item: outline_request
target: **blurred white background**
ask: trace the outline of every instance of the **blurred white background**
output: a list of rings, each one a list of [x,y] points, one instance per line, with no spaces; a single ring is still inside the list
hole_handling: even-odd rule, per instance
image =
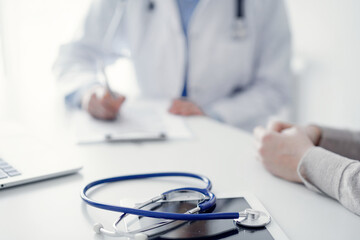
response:
[[[360,86],[360,29],[359,25],[360,21],[360,1],[354,0],[318,0],[314,1],[310,0],[287,0],[289,15],[293,32],[295,62],[297,75],[295,83],[296,103],[296,113],[297,121],[301,123],[315,122],[334,126],[360,129],[360,96],[359,92]]]
[[[360,125],[360,65],[360,14],[360,1],[354,0],[286,0],[293,33],[294,45],[294,69],[296,77],[293,82],[294,90],[295,121],[299,123],[317,123],[340,127],[359,129]],[[0,72],[0,117],[4,117],[4,111],[8,114],[7,118],[19,119],[24,118],[36,122],[39,117],[46,119],[47,113],[53,107],[52,103],[56,96],[56,82],[52,74],[51,69],[60,44],[70,41],[88,8],[90,0],[0,0]],[[135,96],[137,92],[134,82],[131,64],[125,60],[121,60],[110,69],[110,78],[115,79],[121,78],[121,91]],[[8,92],[9,88],[18,90]]]

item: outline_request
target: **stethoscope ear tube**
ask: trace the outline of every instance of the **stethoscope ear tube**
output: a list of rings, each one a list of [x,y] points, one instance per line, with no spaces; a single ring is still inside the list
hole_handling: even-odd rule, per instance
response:
[[[196,220],[190,216],[193,215],[186,214],[172,213],[168,213],[156,212],[144,210],[113,205],[103,203],[95,201],[89,198],[87,194],[93,187],[108,183],[131,180],[152,178],[161,177],[186,177],[198,179],[207,185],[205,188],[184,188],[171,190],[162,194],[165,196],[171,192],[180,191],[194,191],[203,194],[209,198],[209,199],[203,202],[199,203],[199,207],[201,211],[205,211],[214,205],[215,205],[216,199],[214,194],[210,192],[212,185],[211,181],[206,177],[197,174],[181,172],[163,172],[161,173],[152,173],[142,174],[128,175],[109,178],[102,179],[91,182],[86,185],[81,192],[81,198],[88,204],[94,207],[106,210],[125,213],[147,217],[155,218],[159,218],[179,220]]]
[[[234,0],[235,2],[235,19],[231,26],[232,30],[231,29],[232,34],[232,38],[235,40],[240,40],[246,37],[247,33],[245,21],[245,0]],[[155,9],[156,4],[155,4],[154,0],[148,0],[148,11],[152,13]]]
[[[244,1],[242,0],[235,0],[237,1],[236,8],[236,19],[244,19]]]
[[[232,29],[233,38],[236,40],[238,40],[246,37],[247,33],[245,21],[245,5],[244,0],[235,0],[236,2],[236,12],[235,21],[233,22]]]

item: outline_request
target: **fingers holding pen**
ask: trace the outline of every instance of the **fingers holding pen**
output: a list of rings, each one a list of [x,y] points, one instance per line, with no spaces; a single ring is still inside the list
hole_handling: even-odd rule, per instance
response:
[[[123,102],[125,101],[125,97],[121,95],[114,93],[116,94],[109,94],[111,93],[107,91],[101,99],[101,102],[106,108],[114,110],[114,111],[118,111],[120,108]]]
[[[125,101],[125,97],[118,94],[116,94],[114,98],[109,92],[106,92],[103,96],[99,97],[96,93],[92,93],[89,102],[87,110],[94,118],[105,120],[112,120],[116,119],[121,106],[124,102]]]

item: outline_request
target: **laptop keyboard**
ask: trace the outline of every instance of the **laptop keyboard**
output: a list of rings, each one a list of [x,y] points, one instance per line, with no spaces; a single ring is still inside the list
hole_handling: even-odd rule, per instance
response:
[[[21,173],[9,164],[6,162],[1,158],[0,159],[0,179],[9,178],[7,177],[12,177],[16,176],[21,175]]]

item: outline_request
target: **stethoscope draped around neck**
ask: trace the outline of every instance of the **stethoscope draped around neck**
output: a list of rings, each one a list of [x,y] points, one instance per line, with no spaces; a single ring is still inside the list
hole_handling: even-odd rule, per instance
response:
[[[233,23],[231,27],[232,27],[231,33],[233,39],[237,40],[245,38],[247,34],[245,22],[245,0],[234,0],[235,2],[235,18]],[[156,5],[154,0],[148,0],[148,11],[151,12],[155,10],[156,9]]]
[[[95,232],[115,237],[131,237],[137,239],[147,239],[149,236],[144,233],[150,228],[141,229],[131,232],[122,232],[118,230],[117,225],[129,214],[145,217],[156,218],[171,220],[159,224],[155,227],[161,227],[177,220],[187,221],[206,220],[233,219],[236,224],[246,227],[264,227],[271,221],[271,217],[267,214],[263,212],[251,209],[247,209],[243,211],[239,212],[205,213],[216,205],[216,196],[211,192],[212,184],[208,178],[197,174],[181,172],[164,172],[160,173],[155,173],[128,175],[102,179],[88,183],[83,189],[81,193],[81,198],[88,204],[94,207],[110,211],[119,212],[123,213],[113,225],[114,231],[107,230],[99,223],[95,224],[94,228]],[[198,179],[203,182],[206,186],[205,188],[198,188],[190,187],[173,189],[165,192],[142,203],[137,204],[136,208],[132,208],[98,202],[88,197],[88,193],[92,188],[108,183],[131,180],[155,178],[159,177],[182,177]],[[202,196],[195,208],[191,209],[184,213],[159,212],[148,210],[144,210],[143,208],[157,202],[164,201],[168,201],[172,199],[174,195],[192,193],[199,193]]]

